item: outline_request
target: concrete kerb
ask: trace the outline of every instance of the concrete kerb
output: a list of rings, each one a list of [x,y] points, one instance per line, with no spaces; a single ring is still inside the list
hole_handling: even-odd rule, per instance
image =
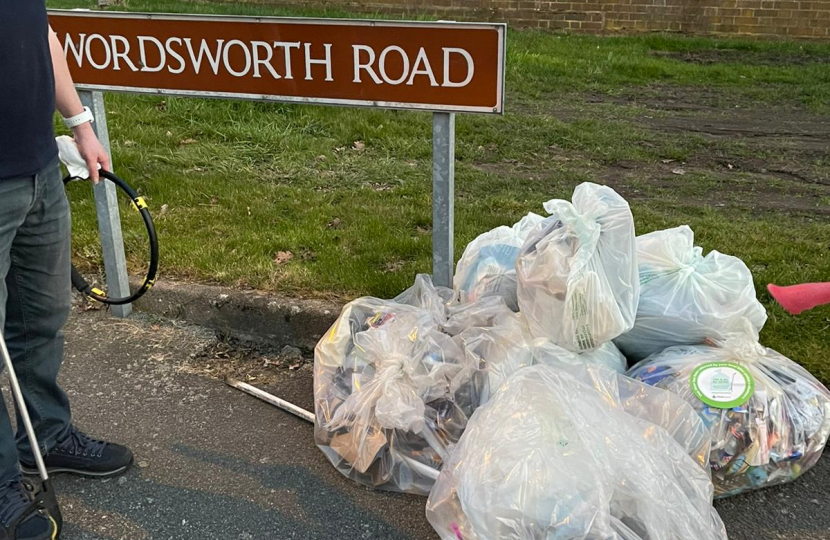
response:
[[[251,290],[240,290],[227,287],[173,281],[166,279],[157,285],[134,305],[137,310],[171,319],[183,320],[241,340],[263,343],[277,347],[289,345],[310,351],[335,321],[342,307],[334,302],[293,298]]]

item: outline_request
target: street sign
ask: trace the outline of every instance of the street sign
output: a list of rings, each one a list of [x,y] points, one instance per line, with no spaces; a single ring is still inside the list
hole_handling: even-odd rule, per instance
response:
[[[503,98],[506,25],[486,23],[414,22],[189,15],[51,10],[49,19],[64,49],[74,81],[79,89],[338,105],[427,110],[432,112],[503,113]]]
[[[452,287],[454,264],[454,207],[455,113],[503,114],[506,24],[492,23],[418,22],[102,12],[85,10],[49,10],[50,24],[57,34],[82,101],[93,111],[97,136],[110,151],[103,92],[118,92],[416,110],[433,111],[433,279],[436,285]],[[95,187],[96,203],[108,288],[116,294],[130,290],[114,187],[105,181]],[[130,314],[131,306],[117,306],[112,314],[123,317]]]

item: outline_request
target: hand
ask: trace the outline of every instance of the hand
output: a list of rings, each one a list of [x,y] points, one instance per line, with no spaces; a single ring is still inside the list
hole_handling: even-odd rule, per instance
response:
[[[99,165],[104,169],[111,170],[110,158],[97,138],[92,128],[90,123],[86,123],[73,129],[74,139],[82,157],[84,158],[90,173],[90,178],[95,185],[99,180],[99,175],[98,171]]]

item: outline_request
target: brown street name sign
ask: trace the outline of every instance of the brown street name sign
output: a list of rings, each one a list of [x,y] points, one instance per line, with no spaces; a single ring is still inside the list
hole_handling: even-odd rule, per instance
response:
[[[503,113],[505,26],[501,24],[412,22],[179,15],[50,10],[50,21],[62,44],[76,85],[81,89],[324,104],[424,110],[442,112]]]

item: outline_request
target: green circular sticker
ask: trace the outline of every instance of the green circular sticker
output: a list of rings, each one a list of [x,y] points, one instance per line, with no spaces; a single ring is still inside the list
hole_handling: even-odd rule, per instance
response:
[[[754,381],[748,369],[742,365],[730,362],[709,362],[697,366],[691,374],[690,383],[691,388],[696,397],[709,406],[723,409],[727,409],[740,406],[747,402],[754,393]]]

